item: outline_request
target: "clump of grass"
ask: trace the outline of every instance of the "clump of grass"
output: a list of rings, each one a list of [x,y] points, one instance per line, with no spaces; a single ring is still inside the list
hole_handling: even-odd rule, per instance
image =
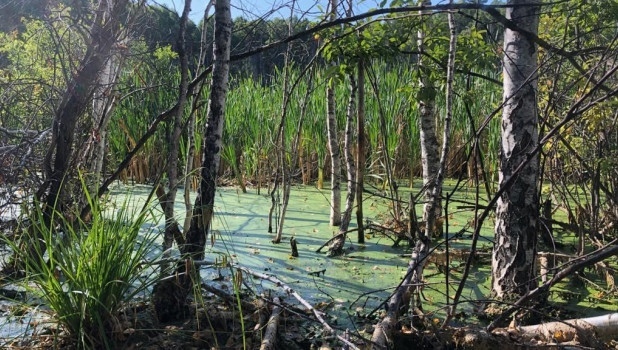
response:
[[[130,200],[126,199],[119,209],[110,214],[105,213],[98,203],[88,196],[92,211],[91,219],[87,222],[80,220],[72,223],[65,217],[56,212],[53,222],[61,222],[62,233],[45,224],[40,211],[34,213],[32,228],[37,231],[40,244],[34,244],[34,255],[14,250],[25,263],[28,289],[39,297],[52,310],[52,315],[78,348],[113,348],[113,329],[118,320],[117,316],[121,306],[143,292],[149,286],[141,280],[146,256],[151,250],[153,241],[151,233],[140,234],[141,229],[149,214],[149,204],[145,204],[141,209],[134,208]]]

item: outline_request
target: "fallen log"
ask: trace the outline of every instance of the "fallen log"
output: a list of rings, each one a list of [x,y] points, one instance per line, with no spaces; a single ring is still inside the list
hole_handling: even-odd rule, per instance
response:
[[[499,349],[504,350],[533,348],[538,349],[579,349],[583,348],[598,349],[605,348],[602,342],[614,339],[618,336],[618,312],[606,315],[588,318],[551,322],[535,325],[519,327],[511,325],[507,328],[496,328],[490,332],[486,330],[473,327],[467,327],[444,329],[439,337],[443,339],[451,339],[457,348],[481,350],[488,349]]]
[[[272,312],[267,324],[263,340],[261,344],[260,350],[271,350],[276,348],[276,338],[280,315],[281,314],[280,299],[277,297],[273,298],[274,304]]]
[[[535,325],[520,327],[519,330],[523,338],[533,338],[547,342],[566,343],[571,343],[586,346],[597,347],[599,340],[608,341],[618,337],[618,312],[600,316],[562,321],[558,321]]]

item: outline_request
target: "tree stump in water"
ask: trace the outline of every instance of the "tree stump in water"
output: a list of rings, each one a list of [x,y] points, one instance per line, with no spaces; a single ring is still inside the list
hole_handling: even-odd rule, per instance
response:
[[[291,252],[292,250],[291,255],[293,257],[297,257],[299,256],[296,239],[293,237],[290,238]]]

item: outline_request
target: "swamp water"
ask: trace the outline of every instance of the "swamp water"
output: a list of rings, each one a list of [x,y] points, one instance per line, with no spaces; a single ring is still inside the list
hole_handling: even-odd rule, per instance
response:
[[[362,317],[377,309],[372,317],[381,317],[379,307],[390,295],[401,281],[407,271],[411,249],[403,240],[398,247],[393,247],[393,241],[383,234],[365,230],[365,244],[357,244],[357,232],[349,232],[345,247],[345,254],[338,257],[326,257],[327,246],[319,253],[315,252],[339,230],[329,225],[330,191],[307,186],[295,186],[292,190],[284,225],[281,244],[272,244],[275,233],[268,233],[268,214],[272,201],[265,188],[259,196],[253,188],[244,193],[235,188],[219,188],[215,202],[215,215],[210,235],[214,235],[214,246],[209,236],[205,260],[220,262],[224,259],[257,272],[274,276],[286,284],[317,308],[322,310],[330,317],[328,321],[332,326],[355,329]],[[439,272],[436,264],[427,264],[426,277],[428,284],[423,293],[425,300],[423,304],[426,312],[435,312],[436,317],[443,318],[446,302],[444,273]],[[484,299],[489,293],[489,267],[474,267],[468,278],[462,300]],[[249,288],[256,294],[280,295],[285,303],[304,309],[298,301],[271,282],[245,276],[245,290]],[[379,197],[366,195],[364,203],[364,214],[366,219],[380,224],[389,217],[389,201]],[[201,270],[202,280],[219,288],[230,289],[232,276],[229,267],[206,267]],[[151,188],[147,186],[133,186],[128,193],[128,187],[118,187],[111,191],[111,197],[122,204],[126,197],[143,204]],[[460,215],[451,219],[449,231],[455,234],[467,221]],[[452,247],[461,248],[469,247],[471,232],[452,242]],[[463,268],[452,270],[450,283],[454,291],[461,276]],[[300,257],[291,257],[290,237],[296,238]],[[178,222],[182,223],[184,219],[184,203],[177,202],[176,210]],[[158,206],[159,221],[154,223],[162,232],[164,222]],[[482,237],[478,246],[488,249],[490,241]],[[278,222],[277,209],[273,217],[273,232]],[[453,269],[463,264],[461,260],[450,263]],[[462,304],[463,310],[470,311],[474,304]],[[484,236],[491,234],[491,229],[483,229]],[[354,214],[350,229],[356,228]],[[417,213],[422,213],[422,205],[418,204]],[[153,253],[153,259],[159,255],[158,251]]]
[[[282,244],[273,244],[274,233],[268,234],[268,217],[271,201],[264,188],[259,196],[253,188],[245,194],[234,188],[219,188],[215,203],[215,217],[213,223],[214,246],[209,244],[205,255],[208,261],[229,261],[257,272],[277,277],[317,308],[323,310],[328,316],[327,321],[335,328],[361,330],[365,324],[374,324],[381,315],[380,304],[389,297],[406,273],[411,249],[404,243],[394,249],[392,240],[378,233],[366,232],[366,244],[356,244],[357,232],[351,232],[348,236],[343,256],[332,258],[315,251],[336,233],[338,229],[328,226],[330,192],[306,186],[293,187],[284,225]],[[19,306],[7,301],[0,301],[0,346],[14,339],[30,334],[45,317],[35,310],[46,306],[39,306],[24,312],[15,312]],[[476,322],[471,317],[473,309],[480,305],[474,301],[486,299],[490,293],[490,269],[486,260],[473,265],[458,307],[463,322]],[[425,270],[426,286],[423,291],[423,307],[428,317],[443,319],[447,304],[446,277],[439,265],[429,262]],[[142,206],[151,190],[150,186],[132,186],[116,185],[109,194],[106,210],[114,210],[124,203],[131,203],[137,208]],[[281,296],[284,303],[303,309],[298,301],[270,282],[245,275],[243,290]],[[233,271],[228,267],[202,267],[201,274],[204,282],[220,289],[228,289],[231,294]],[[583,300],[563,300],[584,316],[597,315],[617,308],[614,302],[592,303],[584,298]],[[389,211],[388,202],[378,197],[366,196],[364,204],[364,214],[367,219],[380,223]],[[474,215],[470,210],[450,211],[448,233],[457,234]],[[450,265],[448,297],[452,298],[461,279],[465,260],[453,258]],[[154,219],[144,225],[144,233],[163,231],[164,221],[159,205],[151,205]],[[491,220],[487,220],[477,247],[486,252],[491,248]],[[469,248],[471,232],[469,227],[458,239],[452,239],[453,250]],[[155,247],[148,258],[154,261],[160,258],[162,237],[158,235]],[[289,240],[293,236],[298,243],[299,257],[292,259]],[[180,224],[184,219],[184,205],[179,194],[176,210]],[[154,266],[143,278],[156,275]],[[374,317],[367,319],[362,318],[375,309]],[[563,297],[559,292],[553,301],[559,301]],[[274,226],[278,218],[275,214],[273,221]],[[417,205],[417,214],[423,209]],[[467,193],[457,193],[466,198]]]

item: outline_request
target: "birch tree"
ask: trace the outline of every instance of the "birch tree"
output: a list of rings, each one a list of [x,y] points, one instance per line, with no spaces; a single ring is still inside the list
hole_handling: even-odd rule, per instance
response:
[[[425,263],[429,250],[429,240],[431,236],[426,235],[430,230],[426,229],[424,236],[419,237],[413,250],[411,258],[408,264],[408,270],[403,280],[387,302],[387,314],[376,326],[371,339],[373,343],[372,349],[384,348],[395,330],[401,305],[413,304],[415,316],[418,310],[423,310],[420,301],[420,287],[423,282],[422,276]],[[428,218],[426,223],[427,227],[433,226],[435,219],[435,206],[439,204],[439,199],[446,169],[446,163],[449,150],[451,131],[451,123],[453,111],[453,87],[455,64],[456,43],[457,39],[453,12],[448,12],[449,35],[449,43],[446,79],[446,113],[443,130],[443,142],[439,162],[436,169],[436,176],[432,190],[429,194],[429,201],[425,208]],[[410,289],[416,289],[414,300],[410,300],[411,296]]]
[[[99,85],[94,94],[92,113],[92,128],[86,146],[87,157],[90,161],[89,169],[95,180],[100,179],[102,173],[106,151],[107,137],[107,126],[109,122],[119,98],[118,93],[114,91],[114,87],[118,80],[120,72],[124,59],[124,45],[118,44],[112,53],[106,63],[99,77]]]
[[[335,105],[334,78],[327,85],[326,89],[327,111],[327,125],[328,149],[330,154],[331,168],[331,195],[330,226],[339,226],[341,222],[341,197],[340,180],[341,174],[340,153],[338,139],[338,132]],[[338,0],[330,0],[330,14],[329,18],[331,21],[336,20]]]
[[[345,207],[344,211],[341,216],[341,221],[338,235],[329,246],[328,256],[332,256],[340,254],[344,245],[348,229],[352,219],[352,214],[356,191],[356,168],[352,151],[352,147],[354,132],[354,121],[356,118],[356,102],[357,88],[356,79],[354,73],[348,74],[350,95],[346,113],[346,120],[344,140],[344,158],[346,166],[347,180],[347,189]]]
[[[497,201],[494,245],[492,257],[492,287],[495,297],[502,299],[523,295],[536,286],[534,275],[537,238],[537,223],[539,215],[538,180],[539,166],[538,155],[533,151],[538,143],[537,86],[537,48],[530,36],[506,27],[504,37],[503,79],[503,102],[499,180],[501,189],[514,176],[516,177],[511,186],[505,190]],[[536,35],[539,21],[539,0],[509,0],[506,15],[518,28]],[[513,171],[523,162],[527,161],[529,157],[533,158],[517,174]]]
[[[418,105],[420,129],[420,137],[422,169],[423,185],[425,204],[423,214],[423,219],[426,223],[424,236],[427,238],[432,238],[434,227],[427,224],[428,219],[441,214],[441,206],[439,200],[439,195],[436,197],[438,202],[433,203],[433,195],[436,185],[435,181],[437,176],[439,164],[439,150],[436,132],[436,123],[434,114],[436,90],[429,76],[428,68],[424,65],[424,61],[422,56],[425,49],[425,38],[426,34],[424,29],[423,16],[427,15],[426,11],[422,10],[419,13],[422,22],[417,33],[418,58],[419,82]],[[427,0],[421,0],[418,5],[425,6],[431,6],[431,1]]]

